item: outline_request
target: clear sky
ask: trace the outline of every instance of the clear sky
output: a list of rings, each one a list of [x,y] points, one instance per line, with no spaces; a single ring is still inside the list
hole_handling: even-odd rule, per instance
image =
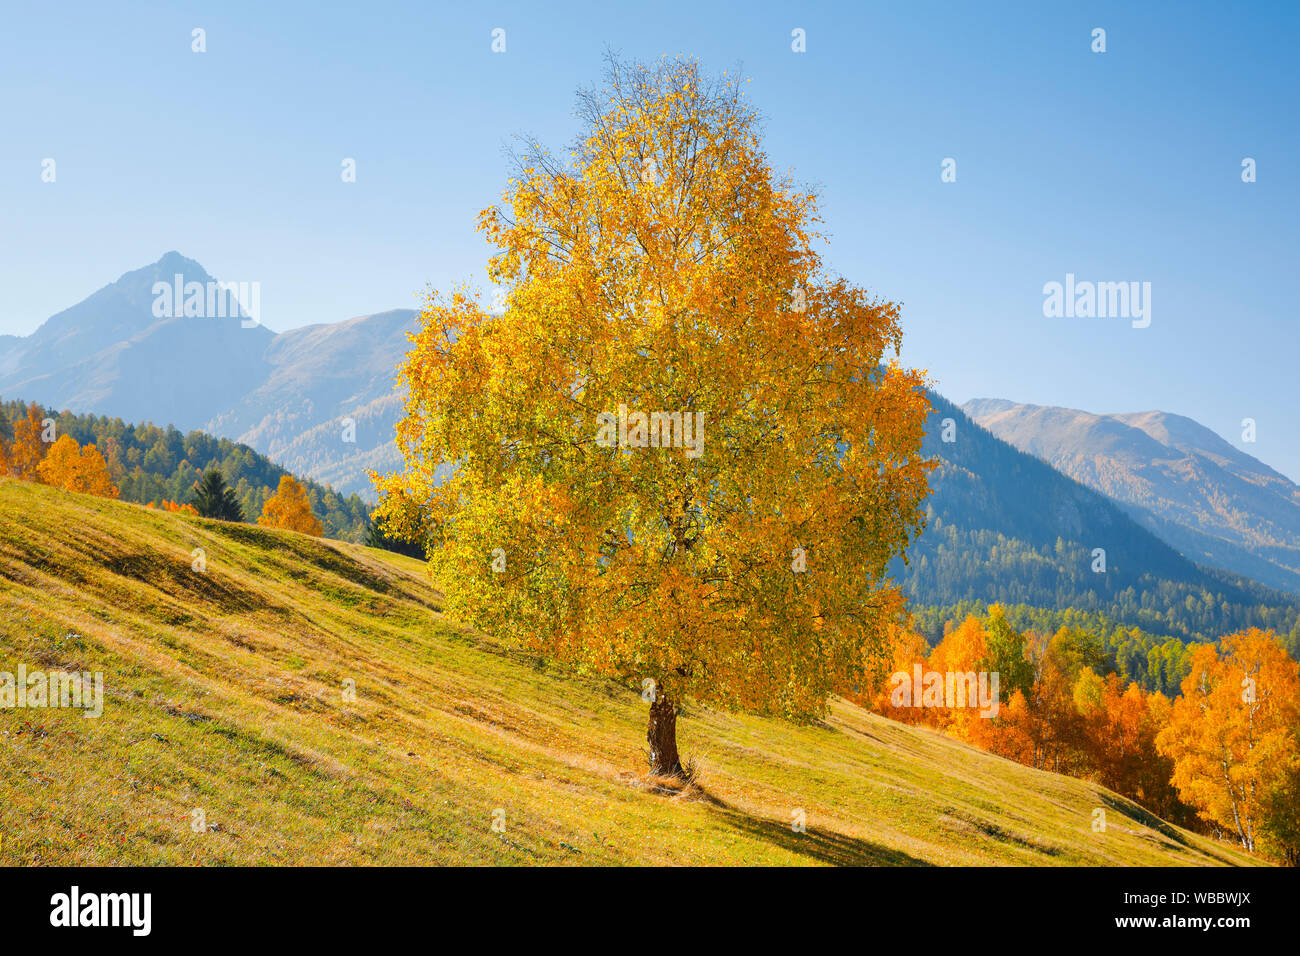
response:
[[[481,278],[488,249],[473,228],[476,211],[496,200],[508,174],[501,148],[518,132],[561,148],[574,136],[573,91],[599,80],[605,45],[631,58],[692,54],[713,72],[743,66],[753,101],[767,117],[767,144],[775,165],[822,189],[829,267],[904,305],[905,360],[926,368],[948,398],[998,397],[1106,412],[1160,409],[1193,417],[1294,479],[1300,479],[1295,282],[1300,251],[1299,4],[1079,3],[568,3],[469,4],[7,3],[0,45],[0,334],[21,334],[105,284],[175,248],[221,279],[261,282],[263,323],[278,330],[416,304],[423,287]],[[1070,273],[1082,280],[1151,282],[1151,326],[1137,329],[1125,318],[1045,318],[1042,287]],[[1243,446],[1240,421],[1256,419],[1258,442]],[[357,182],[341,182],[343,159],[356,159]],[[955,159],[957,182],[941,183],[941,162]],[[193,28],[206,30],[206,53],[191,52]],[[1241,181],[1243,158],[1256,160],[1257,182]],[[505,29],[506,53],[492,53],[492,29]],[[43,159],[55,159],[56,182],[41,182]],[[1106,53],[1091,52],[1096,27],[1106,29]],[[793,29],[806,31],[806,53],[791,51]]]

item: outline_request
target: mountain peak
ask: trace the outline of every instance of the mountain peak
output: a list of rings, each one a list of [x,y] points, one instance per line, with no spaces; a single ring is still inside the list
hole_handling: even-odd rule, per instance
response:
[[[174,250],[164,253],[156,262],[125,273],[114,282],[95,293],[92,298],[116,287],[131,286],[147,283],[150,296],[154,281],[170,281],[178,274],[184,276],[185,281],[196,281],[204,283],[215,280],[200,263]]]

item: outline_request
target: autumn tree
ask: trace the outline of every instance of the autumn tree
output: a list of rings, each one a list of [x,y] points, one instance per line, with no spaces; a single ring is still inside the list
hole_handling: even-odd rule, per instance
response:
[[[1292,868],[1300,865],[1300,738],[1293,743],[1291,758],[1284,762],[1270,788],[1266,791],[1262,802],[1260,824],[1259,828],[1263,844]],[[1293,730],[1293,737],[1300,737],[1300,726]]]
[[[1072,694],[1078,676],[1083,667],[1104,669],[1104,656],[1092,652],[1098,646],[1090,635],[1075,628],[1062,628],[1054,634],[1034,634],[1026,642],[1026,657],[1029,661],[1032,677],[1018,727],[1026,742],[1024,750],[1029,756],[1031,766],[1056,772],[1075,772],[1081,767],[1079,714]]]
[[[1158,692],[1148,693],[1136,683],[1124,684],[1116,673],[1103,678],[1084,665],[1075,681],[1073,699],[1080,718],[1080,745],[1087,764],[1087,775],[1113,790],[1136,801],[1164,818],[1180,822],[1190,822],[1187,807],[1179,800],[1171,782],[1174,769],[1173,762],[1159,752],[1156,743],[1158,733],[1168,724],[1170,709],[1169,700]]]
[[[999,674],[999,686],[1002,699],[1008,701],[1017,690],[1025,694],[1030,691],[1033,679],[1033,669],[1027,657],[1027,641],[1025,635],[1011,627],[1005,616],[1005,608],[995,604],[990,610],[989,616],[984,628],[986,653],[978,669]]]
[[[226,486],[224,478],[219,470],[211,469],[204,474],[201,480],[193,486],[190,503],[200,516],[221,520],[239,522],[244,520],[243,512],[234,491]]]
[[[47,455],[37,465],[37,477],[43,482],[65,490],[114,498],[118,497],[119,489],[113,484],[105,460],[93,443],[87,444],[83,449],[72,436],[64,434],[51,446]]]
[[[1286,776],[1296,760],[1296,727],[1300,720],[1300,676],[1296,662],[1289,657],[1273,633],[1252,629],[1223,638],[1221,651],[1213,645],[1203,645],[1192,651],[1188,676],[1182,681],[1182,695],[1173,704],[1168,726],[1156,737],[1159,751],[1174,761],[1173,781],[1184,801],[1194,807],[1204,820],[1229,832],[1251,853],[1256,849],[1261,816],[1267,814],[1266,798],[1287,785]]]
[[[26,416],[14,423],[14,440],[9,452],[9,468],[14,476],[25,480],[34,481],[39,480],[38,467],[54,440],[52,426],[46,426],[39,406],[31,402],[27,408]]]
[[[923,374],[899,367],[899,309],[821,267],[815,195],[774,174],[761,146],[757,119],[735,78],[707,79],[692,61],[628,66],[611,60],[605,88],[580,95],[578,112],[585,129],[565,162],[528,143],[501,204],[481,213],[480,227],[496,250],[488,274],[503,294],[494,315],[468,290],[430,296],[399,379],[410,391],[397,434],[406,469],[379,481],[380,491],[426,502],[431,565],[453,614],[579,670],[633,681],[650,701],[648,739],[652,772],[681,774],[676,735],[677,708],[686,701],[799,718],[822,713],[831,691],[859,684],[869,661],[889,654],[885,632],[904,604],[886,569],[920,530],[929,465],[919,454],[927,408]]]
[[[928,669],[945,677],[950,673],[954,676],[980,672],[989,654],[985,623],[971,614],[959,625],[948,632],[932,652],[928,660]],[[944,706],[927,709],[927,721],[948,729],[963,739],[969,740],[986,729],[977,725],[990,719],[980,717],[979,711],[970,706],[948,707],[945,698]]]
[[[926,669],[929,648],[923,636],[910,628],[892,627],[889,634],[889,644],[892,649],[888,670],[880,669],[867,672],[865,693],[847,695],[852,700],[894,720],[906,723],[925,723],[927,714],[924,708],[912,706],[910,698],[901,702],[905,706],[896,706],[895,675],[902,674],[914,679],[916,666]]]
[[[424,558],[426,554],[423,545],[418,541],[408,541],[390,532],[385,521],[381,515],[376,515],[366,522],[362,543],[369,547],[378,548],[404,554],[411,557]],[[417,521],[414,525],[419,526]]]
[[[291,476],[287,474],[281,477],[276,493],[265,502],[257,524],[265,527],[278,528],[319,536],[324,534],[323,526],[313,513],[304,488]]]

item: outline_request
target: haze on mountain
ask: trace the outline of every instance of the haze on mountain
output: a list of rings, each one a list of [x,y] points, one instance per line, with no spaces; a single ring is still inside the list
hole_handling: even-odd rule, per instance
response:
[[[372,502],[375,496],[365,470],[393,470],[399,463],[392,437],[403,399],[394,389],[395,366],[407,349],[406,332],[414,328],[417,312],[404,309],[274,333],[261,324],[246,328],[239,317],[155,317],[155,282],[215,282],[199,263],[171,251],[151,265],[131,272],[48,320],[29,336],[0,338],[0,397],[29,399],[52,407],[204,431],[249,445],[291,471],[330,485],[340,493],[358,492]]]
[[[1100,415],[1074,409],[1021,404],[999,399],[976,399],[962,406],[971,418],[1000,438],[1041,459],[1058,470],[1122,503],[1134,518],[1195,561],[1236,572],[1273,587],[1300,593],[1300,486],[1191,419],[1161,411]]]

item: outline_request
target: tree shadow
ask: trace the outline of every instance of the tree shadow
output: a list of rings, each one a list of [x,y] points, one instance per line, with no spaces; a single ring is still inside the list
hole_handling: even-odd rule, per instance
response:
[[[786,851],[834,866],[929,866],[934,865],[898,850],[821,827],[809,825],[805,832],[795,832],[789,822],[754,816],[726,803],[697,785],[692,788],[712,806],[715,814],[736,830]]]
[[[1195,845],[1188,840],[1182,831],[1129,799],[1109,794],[1099,793],[1098,795],[1106,807],[1158,833],[1171,843],[1189,852],[1197,853],[1223,864],[1233,866],[1239,866],[1240,862],[1218,852],[1213,848],[1213,839],[1206,839],[1210,845]]]
[[[1194,849],[1186,838],[1178,829],[1136,803],[1124,798],[1105,793],[1097,793],[1098,797],[1107,808],[1141,825],[1158,833],[1170,841],[1188,849]]]

